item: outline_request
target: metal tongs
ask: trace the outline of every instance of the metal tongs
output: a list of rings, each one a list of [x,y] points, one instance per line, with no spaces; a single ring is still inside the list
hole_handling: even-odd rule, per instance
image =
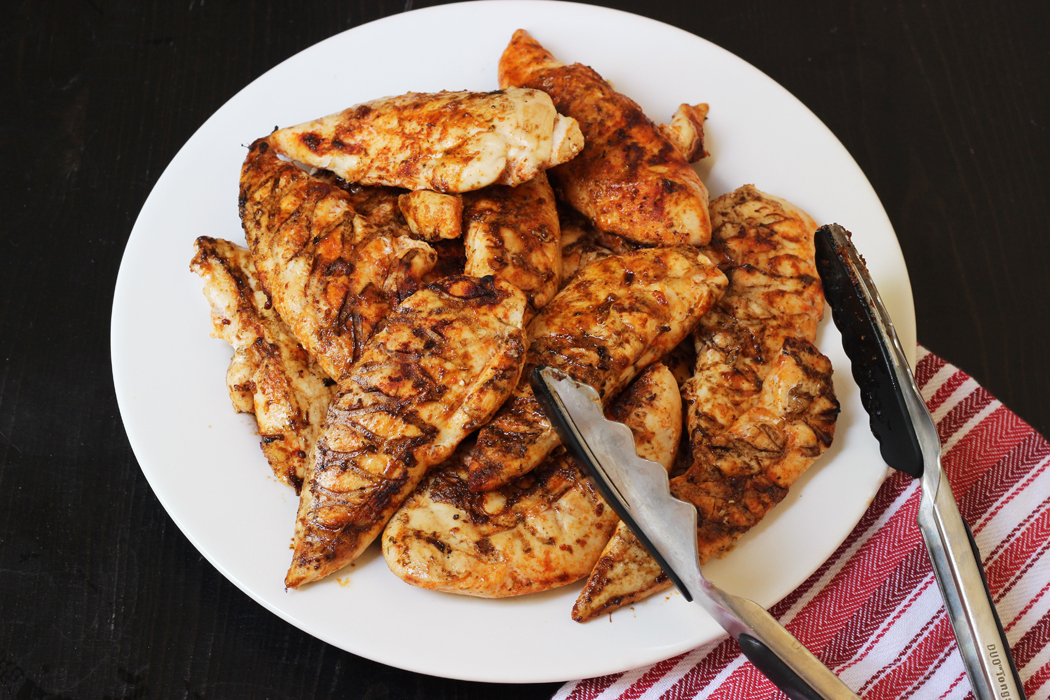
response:
[[[633,436],[627,426],[606,419],[597,392],[556,369],[538,366],[529,377],[536,395],[563,442],[585,466],[599,492],[640,540],[686,599],[697,602],[737,641],[746,657],[792,700],[833,700],[858,699],[854,693],[756,602],[726,593],[705,579],[699,566],[697,536],[697,512],[694,506],[671,497],[668,476],[660,464],[637,457]]]
[[[921,480],[921,498],[917,518],[972,687],[977,700],[1000,698],[1024,699],[1023,688],[981,567],[981,557],[969,527],[961,516],[940,462],[940,443],[934,422],[924,403],[892,323],[864,263],[852,243],[849,233],[836,223],[819,229],[816,236],[817,264],[826,297],[842,335],[843,346],[852,363],[852,372],[859,386],[865,410],[869,413],[872,432],[880,443],[880,451],[889,466]]]

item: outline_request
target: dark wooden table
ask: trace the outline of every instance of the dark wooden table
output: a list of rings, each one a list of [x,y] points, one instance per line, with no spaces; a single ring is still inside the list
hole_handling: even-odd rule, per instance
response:
[[[184,538],[152,494],[130,449],[115,402],[109,360],[109,322],[114,282],[135,216],[166,164],[206,118],[246,84],[283,59],[339,31],[430,2],[300,2],[95,0],[91,2],[5,3],[0,38],[3,84],[0,120],[2,167],[0,247],[0,698],[548,698],[557,685],[496,687],[417,675],[355,657],[304,634],[263,609],[223,578]],[[858,161],[881,198],[899,237],[914,285],[919,342],[967,371],[1043,434],[1050,432],[1050,267],[1048,114],[1050,4],[1039,2],[818,0],[808,3],[739,0],[724,3],[633,0],[609,4],[687,29],[748,60],[796,95],[826,123]],[[475,643],[499,644],[501,632],[484,630]]]

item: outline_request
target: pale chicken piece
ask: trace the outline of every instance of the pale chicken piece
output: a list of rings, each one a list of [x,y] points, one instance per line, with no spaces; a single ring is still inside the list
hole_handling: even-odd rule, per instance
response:
[[[413,234],[423,240],[434,241],[459,238],[463,231],[463,202],[461,196],[445,194],[428,190],[416,190],[398,196],[398,206]]]
[[[558,290],[561,277],[561,257],[560,228],[554,194],[545,175],[541,173],[528,182],[513,187],[495,185],[463,195],[464,207],[466,274],[480,277],[492,274],[513,284],[524,292],[530,303],[526,313],[526,323],[555,296]]]
[[[704,130],[703,125],[709,111],[709,105],[703,103],[695,105],[682,104],[673,115],[670,124],[662,125],[658,127],[662,134],[675,145],[688,162],[695,163],[709,155],[704,146]]]
[[[516,31],[500,59],[498,70],[500,87],[517,86],[540,89],[550,95],[559,112],[574,118],[582,128],[585,144],[578,157],[550,170],[551,182],[564,200],[593,220],[598,228],[646,245],[707,244],[711,233],[707,189],[683,154],[643,112],[637,103],[614,90],[594,69],[578,64],[566,65],[558,61],[524,30]]]
[[[328,405],[334,392],[334,383],[294,338],[290,330],[273,309],[255,274],[249,251],[228,241],[201,236],[197,240],[190,268],[204,279],[204,293],[212,308],[213,336],[227,340],[234,352],[227,375],[228,389],[236,411],[254,414],[258,425],[262,450],[275,476],[299,492],[305,474],[308,455],[319,434]]]
[[[645,250],[604,258],[589,265],[536,316],[528,327],[529,347],[524,377],[494,419],[480,431],[475,450],[469,455],[470,487],[476,491],[490,490],[532,470],[561,442],[532,392],[526,375],[539,364],[557,368],[595,389],[605,403],[617,394],[644,368],[664,356],[691,332],[702,315],[719,299],[727,284],[726,278],[700,251],[688,246]]]
[[[514,388],[522,371],[526,342],[521,323],[526,301],[522,292],[501,280],[449,277],[420,289],[389,314],[382,328],[372,337],[329,408],[300,499],[295,531],[293,560],[285,582],[292,589],[317,580],[349,564],[365,550],[430,467],[447,459],[465,436],[485,423]]]
[[[407,236],[392,235],[388,226],[374,226],[354,212],[349,194],[328,179],[312,176],[291,163],[280,159],[265,138],[252,143],[242,169],[240,187],[240,215],[248,244],[260,279],[281,317],[288,323],[297,339],[335,381],[342,381],[375,328],[393,306],[416,290],[437,259],[434,250],[427,244]]]
[[[831,444],[839,406],[833,391],[830,362],[807,341],[789,338],[785,343],[755,403],[727,430],[700,447],[688,472],[671,480],[672,495],[697,506],[699,556],[701,564],[724,553],[783,499],[790,487]],[[621,524],[601,555],[573,609],[572,617],[583,622],[669,587],[671,582],[629,529]]]
[[[492,184],[516,185],[530,180],[545,169],[571,159],[583,148],[583,137],[575,120],[558,114],[549,96],[538,90],[513,88],[489,93],[458,92],[412,93],[367,102],[317,120],[275,131],[270,138],[281,154],[307,165],[329,170],[349,182],[452,193],[471,191]]]
[[[560,448],[529,474],[495,490],[482,493],[471,492],[467,483],[466,450],[461,449],[441,468],[431,473],[393,517],[383,533],[383,554],[392,572],[412,585],[440,591],[489,598],[516,596],[547,590],[576,581],[588,574],[619,519],[585,477],[577,461]],[[681,434],[681,400],[672,374],[659,363],[650,366],[606,411],[609,418],[626,424],[632,431],[639,456],[671,468]]]

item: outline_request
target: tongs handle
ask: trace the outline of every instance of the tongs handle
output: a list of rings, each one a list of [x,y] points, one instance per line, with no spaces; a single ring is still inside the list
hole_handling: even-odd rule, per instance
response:
[[[977,700],[1025,700],[1023,685],[1018,672],[981,563],[982,558],[969,526],[962,517],[938,459],[925,467],[922,496],[917,519],[956,638],[961,656]],[[939,487],[932,493],[927,487],[926,481],[934,470],[940,473]]]
[[[980,700],[1004,699],[1024,700],[1023,688],[985,578],[980,555],[967,525],[962,518],[941,464],[939,438],[934,421],[922,398],[895,329],[864,262],[852,242],[850,234],[837,223],[821,227],[815,234],[816,262],[835,323],[841,329],[844,350],[849,357],[874,434],[887,465],[920,479],[922,492],[917,519],[975,696]]]

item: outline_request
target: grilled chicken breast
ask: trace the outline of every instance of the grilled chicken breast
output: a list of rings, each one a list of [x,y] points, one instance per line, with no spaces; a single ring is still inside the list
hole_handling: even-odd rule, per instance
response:
[[[293,560],[285,582],[292,589],[325,576],[352,562],[381,531],[386,522],[430,467],[447,459],[462,439],[487,421],[516,385],[523,366],[526,340],[521,324],[526,301],[521,291],[495,278],[449,277],[421,289],[390,313],[383,327],[370,340],[330,406],[301,497],[295,530]]]
[[[392,236],[389,227],[374,226],[354,212],[349,194],[330,180],[312,176],[279,156],[264,138],[252,144],[242,168],[240,187],[240,217],[258,274],[280,316],[288,323],[297,339],[331,377],[342,382],[376,326],[397,303],[417,289],[422,276],[434,266],[436,256],[431,246],[407,236]]]
[[[213,336],[224,339],[233,347],[234,353],[227,375],[227,385],[235,410],[254,414],[258,425],[262,449],[276,478],[299,491],[306,471],[307,457],[318,436],[335,384],[294,338],[290,330],[273,309],[255,274],[249,251],[228,241],[201,236],[195,243],[195,254],[189,267],[204,279],[204,293],[212,308]]]
[[[606,402],[622,390],[638,372],[667,353],[692,331],[700,317],[719,299],[727,283],[725,276],[697,249],[684,246],[646,250],[604,258],[589,265],[535,317],[528,327],[529,347],[523,378],[509,400],[479,433],[476,448],[468,458],[470,489],[477,491],[491,490],[535,468],[560,441],[538,404],[526,377],[532,368],[542,364],[561,369],[578,381],[592,386]]]
[[[465,236],[466,274],[476,276],[493,275],[513,284],[524,292],[530,303],[526,313],[526,323],[553,298],[559,287],[561,276],[561,256],[560,229],[554,195],[545,174],[541,173],[531,180],[515,187],[495,185],[463,195]]]
[[[533,178],[541,171],[573,158],[583,147],[583,138],[576,120],[558,115],[548,95],[536,90],[513,88],[491,93],[449,92],[408,94],[371,101],[320,119],[276,131],[271,136],[272,143],[283,155],[310,166],[330,170],[348,182],[452,193],[471,191],[492,184],[518,185]]]
[[[747,185],[712,202],[712,214],[717,226],[708,253],[731,280],[726,293],[698,325],[695,335],[698,356],[695,375],[684,387],[691,443],[696,445],[726,429],[753,403],[786,337],[815,341],[817,326],[823,315],[824,301],[815,261],[814,236],[817,224],[806,214],[788,202]]]
[[[585,477],[577,461],[560,448],[531,473],[493,491],[478,493],[469,490],[465,462],[466,450],[459,450],[441,469],[433,471],[391,519],[383,534],[383,554],[391,571],[408,583],[428,589],[489,598],[516,596],[550,589],[573,582],[588,574],[619,519]],[[639,455],[671,468],[681,434],[681,400],[672,374],[659,363],[650,366],[611,406],[606,415],[631,427]]]
[[[524,30],[516,31],[499,61],[498,72],[500,87],[516,86],[539,89],[550,95],[558,111],[577,120],[584,135],[584,148],[576,158],[549,171],[551,180],[563,199],[593,220],[598,228],[647,245],[707,244],[711,233],[707,190],[685,157],[633,100],[615,91],[599,74],[585,65],[560,63]]]
[[[783,497],[784,493],[766,488],[768,475],[793,472],[795,477],[780,479],[777,486],[786,489],[813,460],[801,461],[789,450],[770,454],[762,466],[767,476],[741,482],[734,466],[723,466],[711,472],[712,454],[728,454],[722,465],[736,464],[744,457],[729,455],[718,440],[736,440],[737,452],[745,448],[738,436],[772,425],[770,437],[796,430],[786,423],[777,424],[769,410],[786,415],[810,404],[795,401],[784,390],[785,382],[795,381],[800,396],[824,392],[824,397],[810,408],[821,422],[811,424],[816,436],[830,440],[837,410],[825,361],[811,346],[823,309],[823,298],[815,262],[813,238],[816,226],[809,216],[789,203],[748,185],[714,200],[711,207],[715,228],[708,252],[730,279],[729,287],[713,309],[701,319],[694,334],[696,353],[695,372],[683,385],[690,450],[686,474],[672,480],[672,489],[701,508],[700,537],[705,559],[720,553]],[[574,618],[582,621],[645,597],[670,585],[635,536],[621,525],[614,534],[574,608]],[[689,486],[701,471],[706,475],[705,488],[727,492],[736,488],[735,508],[747,502],[749,516],[738,510],[735,514],[737,529],[716,535],[702,513],[711,501],[702,491]],[[770,372],[779,361],[783,377],[769,380]],[[748,413],[760,399],[764,397],[764,412]],[[799,367],[813,370],[804,376],[798,373]],[[780,407],[771,404],[780,397],[786,404]]]
[[[839,407],[833,393],[830,362],[807,341],[789,338],[785,342],[755,404],[736,420],[731,427],[694,451],[694,463],[686,473],[671,480],[672,495],[697,506],[699,555],[701,564],[723,553],[785,496],[788,489],[831,443]],[[669,587],[670,581],[627,527],[620,525],[602,554],[572,610],[573,619],[583,622]]]

